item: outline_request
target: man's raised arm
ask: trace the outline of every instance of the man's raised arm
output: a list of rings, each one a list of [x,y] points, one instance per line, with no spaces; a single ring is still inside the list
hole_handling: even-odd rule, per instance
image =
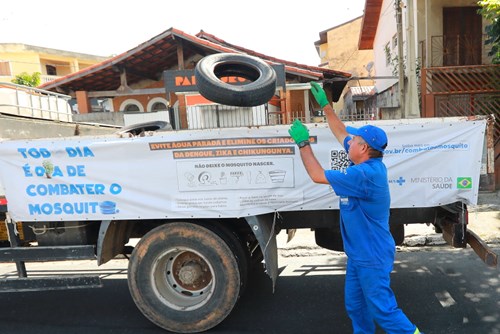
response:
[[[329,103],[324,90],[319,84],[315,82],[311,82],[311,91],[315,99],[321,107],[326,115],[329,126],[332,132],[342,146],[344,145],[344,140],[346,136],[348,136],[345,125],[338,117],[333,109]]]

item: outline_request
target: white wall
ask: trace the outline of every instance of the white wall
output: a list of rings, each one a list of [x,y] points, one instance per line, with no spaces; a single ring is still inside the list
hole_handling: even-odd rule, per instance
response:
[[[375,36],[373,49],[374,53],[375,71],[375,76],[392,76],[392,66],[386,64],[386,56],[384,48],[388,42],[390,46],[392,55],[397,55],[397,47],[393,47],[392,42],[393,36],[395,36],[397,32],[394,4],[394,0],[383,0],[378,28]],[[376,92],[381,92],[393,85],[399,80],[396,79],[377,79],[375,83]]]
[[[170,122],[169,115],[168,111],[162,111],[158,112],[126,113],[123,114],[124,120],[124,125],[127,126],[135,124],[156,121],[163,121]]]

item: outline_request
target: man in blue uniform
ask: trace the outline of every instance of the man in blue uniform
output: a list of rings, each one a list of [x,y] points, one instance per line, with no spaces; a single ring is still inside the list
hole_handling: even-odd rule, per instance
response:
[[[387,144],[386,132],[376,126],[366,125],[359,128],[346,127],[338,117],[328,102],[325,92],[318,83],[311,82],[311,92],[325,113],[329,126],[337,140],[343,145],[348,154],[351,164],[345,171],[324,170],[316,158],[309,144],[309,131],[300,121],[296,120],[288,131],[299,147],[302,160],[309,175],[315,183],[330,184],[340,199],[341,230],[345,252],[348,257],[345,282],[345,307],[352,322],[354,334],[375,333],[375,322],[389,334],[419,334],[419,330],[398,307],[394,294],[390,286],[390,274],[392,270],[395,254],[395,244],[389,229],[390,195],[386,167],[382,161],[383,152]]]

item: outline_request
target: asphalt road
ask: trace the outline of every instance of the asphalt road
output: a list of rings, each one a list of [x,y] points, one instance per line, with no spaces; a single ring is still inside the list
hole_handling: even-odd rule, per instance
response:
[[[410,318],[425,333],[444,333],[463,334],[467,333],[500,334],[500,270],[486,267],[471,250],[453,250],[447,247],[421,248],[417,251],[398,252],[392,283],[400,306]],[[270,279],[263,273],[253,275],[247,291],[228,318],[218,326],[206,333],[322,333],[351,333],[350,322],[343,307],[343,293],[345,256],[332,253],[320,256],[281,256],[279,260],[280,274],[273,294]],[[66,273],[73,270],[94,272],[103,276],[104,287],[100,289],[87,289],[43,292],[1,293],[0,318],[0,332],[6,334],[52,334],[167,333],[145,319],[135,306],[129,294],[125,276],[127,260],[114,260],[104,266],[98,268],[89,261],[57,264],[57,269]],[[29,273],[40,275],[56,268],[39,265],[28,264]],[[2,264],[0,268],[0,277],[12,274],[13,266]],[[500,252],[497,246],[494,251]]]

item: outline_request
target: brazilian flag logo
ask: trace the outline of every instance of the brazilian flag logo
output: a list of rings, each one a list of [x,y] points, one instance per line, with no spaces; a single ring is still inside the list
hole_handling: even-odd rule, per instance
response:
[[[457,180],[457,188],[460,189],[472,189],[472,178],[470,177],[458,177]]]

